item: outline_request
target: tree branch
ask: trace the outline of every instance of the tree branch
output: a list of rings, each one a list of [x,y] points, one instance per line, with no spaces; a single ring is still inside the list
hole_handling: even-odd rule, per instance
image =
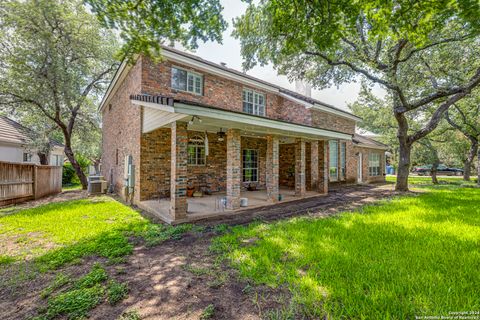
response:
[[[436,92],[415,102],[408,105],[408,110],[413,110],[432,102],[438,99],[454,95],[460,94],[464,92],[469,93],[472,89],[480,84],[480,68],[478,68],[476,72],[472,77],[467,85],[459,87],[454,87],[447,90],[439,90]]]

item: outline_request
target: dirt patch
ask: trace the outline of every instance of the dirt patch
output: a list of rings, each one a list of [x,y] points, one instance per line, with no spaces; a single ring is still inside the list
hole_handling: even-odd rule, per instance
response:
[[[241,213],[230,216],[225,216],[210,218],[198,221],[197,224],[209,226],[218,224],[239,225],[247,224],[253,221],[272,221],[297,216],[308,215],[314,217],[325,217],[336,214],[341,211],[350,211],[379,200],[405,194],[403,193],[394,191],[394,184],[380,184],[341,186],[336,188],[330,189],[328,194],[319,196],[281,203],[274,206],[268,206],[241,211]]]
[[[146,247],[140,243],[136,243],[133,254],[128,257],[125,262],[115,265],[107,265],[106,261],[98,258],[86,258],[80,265],[69,266],[57,271],[38,275],[32,279],[28,277],[28,263],[22,272],[0,271],[0,310],[2,310],[2,319],[25,319],[35,315],[38,309],[46,305],[46,301],[40,298],[40,293],[52,280],[59,271],[77,277],[88,272],[95,261],[99,261],[106,267],[110,277],[120,282],[129,284],[129,295],[125,300],[112,307],[106,301],[90,312],[90,319],[116,319],[125,312],[134,310],[144,319],[199,319],[206,308],[211,305],[215,306],[212,319],[263,319],[269,311],[288,308],[290,297],[286,288],[274,289],[262,286],[255,286],[239,278],[237,272],[218,260],[216,255],[209,250],[212,238],[216,236],[214,231],[207,232],[188,234],[180,240],[171,240],[154,247]],[[318,197],[278,205],[274,207],[262,208],[255,212],[247,212],[243,215],[215,221],[202,221],[207,226],[221,223],[236,224],[244,224],[257,219],[269,221],[292,216],[307,215],[320,217],[333,215],[341,211],[354,209],[382,198],[396,196],[391,185],[378,185],[332,190],[328,196]],[[253,245],[257,239],[253,238],[243,245]],[[23,273],[23,277],[17,276]]]

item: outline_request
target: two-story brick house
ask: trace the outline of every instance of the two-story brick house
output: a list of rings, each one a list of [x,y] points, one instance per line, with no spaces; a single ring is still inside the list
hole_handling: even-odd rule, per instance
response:
[[[214,214],[228,214],[232,210],[238,210],[246,197],[249,207],[326,193],[330,184],[384,181],[384,157],[385,145],[355,134],[356,121],[361,120],[354,115],[306,96],[299,94],[245,74],[166,46],[162,52],[163,60],[157,64],[144,57],[139,57],[133,65],[121,64],[100,106],[103,118],[103,144],[102,173],[111,184],[112,190],[136,204],[156,214],[168,222],[188,221]],[[188,197],[192,191],[200,191],[205,195],[200,198]]]

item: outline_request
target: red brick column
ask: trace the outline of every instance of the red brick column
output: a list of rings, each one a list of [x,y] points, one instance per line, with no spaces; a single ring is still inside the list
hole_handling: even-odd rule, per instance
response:
[[[187,132],[187,123],[181,122],[173,122],[171,125],[171,158],[170,197],[170,214],[173,220],[176,220],[186,218],[187,208],[187,197],[186,193],[187,185],[187,161],[188,157],[187,150],[188,139]]]
[[[319,190],[319,150],[318,141],[314,140],[316,141],[311,141],[311,167],[310,171],[311,179],[311,188],[314,192],[315,191]]]
[[[240,207],[241,174],[241,140],[240,131],[236,129],[227,129],[227,181],[226,185],[227,193],[227,203],[226,205],[227,209],[236,209]]]
[[[279,188],[279,141],[278,137],[268,135],[267,138],[266,163],[266,178],[267,198],[269,202],[273,203],[278,202]]]
[[[328,141],[326,140],[322,140],[324,141],[319,141],[319,154],[319,163],[318,161],[319,167],[319,175],[318,192],[326,194],[327,192],[328,194],[328,179],[329,175],[328,164]]]
[[[306,163],[305,153],[306,149],[305,142],[303,139],[297,138],[295,141],[295,196],[306,196],[306,179],[305,175]]]

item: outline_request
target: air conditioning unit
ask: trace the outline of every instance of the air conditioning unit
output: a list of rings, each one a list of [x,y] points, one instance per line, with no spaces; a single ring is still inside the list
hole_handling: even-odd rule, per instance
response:
[[[103,176],[91,176],[89,177],[88,186],[88,193],[91,194],[99,194],[106,193],[108,187],[108,183],[103,178]]]

